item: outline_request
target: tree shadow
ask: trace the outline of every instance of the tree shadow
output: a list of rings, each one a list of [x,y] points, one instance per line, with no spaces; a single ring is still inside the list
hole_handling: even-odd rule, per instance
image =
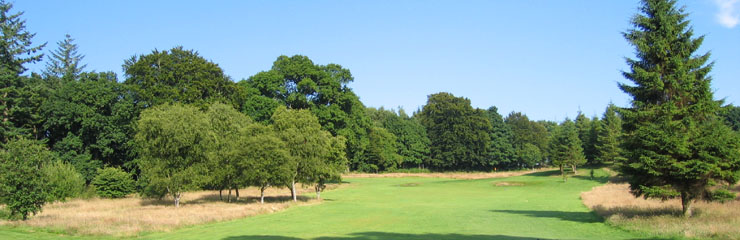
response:
[[[653,207],[625,206],[611,207],[606,207],[602,205],[597,205],[592,210],[604,218],[608,218],[612,216],[617,215],[626,218],[644,217],[661,216],[668,215],[676,217],[682,217],[682,212],[680,208],[674,207],[669,207],[669,206],[657,208]],[[694,208],[695,215],[700,215],[702,210],[698,208]]]
[[[222,200],[216,192],[215,194],[210,194],[204,195],[194,200],[182,201],[180,205],[194,205],[218,202],[228,203],[228,196],[224,195]],[[141,203],[142,206],[165,206],[174,205],[174,200],[167,198],[161,199],[144,199]],[[240,196],[238,202],[233,194],[231,198],[231,204],[250,204],[259,203],[259,196],[244,195]],[[283,195],[279,196],[265,196],[264,201],[267,203],[277,203],[288,202],[293,200],[290,195]],[[296,200],[303,203],[315,198],[312,197],[299,195]]]
[[[352,233],[345,237],[324,237],[312,238],[312,240],[380,240],[384,239],[405,240],[474,240],[489,240],[510,239],[514,240],[537,239],[547,239],[545,238],[525,237],[501,235],[476,235],[454,234],[435,234],[431,233],[423,234],[396,233],[384,232],[360,232],[358,233]],[[287,237],[283,236],[271,236],[249,235],[245,235],[243,236],[235,236],[223,238],[225,240],[244,240],[251,239],[280,240],[297,240],[302,238]]]
[[[590,181],[594,181],[599,183],[604,184],[611,181],[611,177],[609,176],[594,176],[593,178],[589,176],[584,176],[578,175],[572,177],[581,180]]]
[[[602,222],[603,220],[598,217],[598,216],[591,212],[575,212],[553,211],[547,211],[525,210],[491,210],[491,212],[503,213],[516,214],[523,215],[531,217],[544,218],[556,218],[568,221],[578,222],[585,223],[591,223]]]
[[[523,175],[525,176],[529,176],[546,177],[558,176],[560,175],[560,171],[558,170],[551,170],[549,171],[545,171],[530,173]]]

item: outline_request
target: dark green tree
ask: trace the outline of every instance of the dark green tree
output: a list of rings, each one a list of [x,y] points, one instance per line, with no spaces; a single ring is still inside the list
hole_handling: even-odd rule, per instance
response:
[[[271,70],[258,73],[239,85],[246,87],[251,94],[253,88],[258,92],[259,96],[252,94],[247,96],[243,109],[256,120],[263,122],[268,112],[275,111],[275,101],[291,109],[309,109],[318,119],[323,129],[329,131],[332,135],[345,137],[347,141],[347,156],[352,163],[352,167],[356,169],[359,165],[369,143],[368,135],[373,123],[365,114],[365,107],[352,90],[347,85],[354,80],[349,70],[337,64],[319,65],[315,64],[306,56],[296,55],[291,57],[281,56],[274,62]]]
[[[120,168],[106,167],[107,168],[98,169],[98,173],[90,184],[95,187],[97,195],[104,198],[123,198],[134,192],[135,184],[130,173],[125,171]]]
[[[684,217],[692,214],[691,203],[698,199],[721,200],[734,197],[723,189],[717,190],[716,185],[731,185],[738,181],[740,166],[740,145],[737,137],[718,117],[721,101],[715,101],[710,87],[711,79],[709,75],[712,65],[707,63],[709,53],[694,55],[704,40],[703,36],[695,37],[684,8],[676,8],[676,0],[645,0],[641,2],[640,13],[631,18],[634,28],[624,33],[624,37],[636,48],[636,59],[626,59],[630,69],[622,74],[634,85],[623,83],[618,86],[633,99],[631,106],[620,111],[624,121],[626,160],[620,167],[621,173],[628,178],[633,195],[660,199],[681,198]]]
[[[361,165],[358,170],[366,172],[373,172],[393,170],[398,168],[402,163],[402,156],[398,154],[399,150],[399,146],[396,140],[396,136],[391,133],[382,127],[376,126],[371,129],[369,137],[370,143]]]
[[[498,110],[495,106],[491,106],[486,112],[492,127],[490,133],[491,142],[489,149],[489,157],[491,162],[498,166],[509,166],[514,161],[516,156],[512,142],[513,135],[509,126],[505,123],[503,117],[496,111]],[[541,158],[538,150],[536,155],[529,149],[527,159],[532,160],[536,158]]]
[[[382,108],[377,109],[367,108],[368,115],[375,123],[395,136],[397,144],[398,152],[402,159],[402,163],[398,167],[421,167],[424,162],[428,159],[429,153],[429,147],[430,141],[426,134],[426,130],[417,119],[409,117],[403,109],[399,109],[397,113],[393,111]]]
[[[570,166],[574,174],[577,172],[577,166],[586,163],[586,159],[583,153],[582,144],[578,136],[578,130],[573,121],[566,119],[557,130],[554,131],[553,137],[550,143],[550,156],[553,164],[559,167],[564,180],[566,180],[565,168]]]
[[[478,109],[473,109],[469,99],[455,96],[449,93],[437,93],[429,95],[427,103],[419,114],[421,122],[427,129],[427,133],[431,141],[431,167],[442,170],[491,170],[496,162],[491,162],[488,153],[490,138],[491,124],[485,111]]]
[[[10,138],[22,135],[28,134],[29,129],[25,128],[29,122],[27,108],[24,103],[27,99],[22,90],[25,84],[21,75],[26,71],[25,64],[39,62],[44,54],[38,53],[47,44],[43,44],[36,46],[32,46],[32,38],[36,35],[26,31],[25,20],[20,17],[24,12],[11,13],[12,4],[4,1],[0,1],[0,31],[2,34],[0,38],[0,114],[2,119],[0,123],[0,141],[7,142]]]
[[[240,152],[244,146],[242,146],[244,130],[252,124],[251,118],[236,110],[233,106],[220,103],[214,103],[209,106],[206,112],[210,123],[210,135],[213,141],[213,147],[208,150],[209,164],[209,175],[212,179],[210,184],[220,192],[225,189],[229,190],[228,202],[231,202],[231,190],[235,190],[237,199],[239,199],[239,189],[248,185],[242,179],[247,178],[242,174],[245,173],[238,168],[244,165],[237,163],[245,158]]]
[[[41,107],[41,115],[45,120],[44,127],[48,145],[55,151],[60,153],[62,161],[72,163],[88,182],[92,180],[96,174],[98,169],[105,165],[124,167],[130,169],[134,168],[132,161],[135,156],[131,142],[134,134],[132,123],[139,115],[128,87],[118,82],[115,74],[110,72],[102,73],[92,73],[80,73],[78,80],[64,82],[61,88],[56,89]]]
[[[544,124],[532,121],[524,114],[520,112],[511,112],[504,120],[506,124],[510,127],[513,136],[512,141],[517,161],[513,162],[509,168],[516,168],[533,167],[544,164],[545,157],[548,157],[548,149],[549,133]],[[527,159],[523,158],[523,154],[528,150],[523,149],[526,144],[530,144],[538,147],[542,158],[535,162],[535,165],[528,165],[528,163],[532,163],[531,159]]]
[[[260,189],[260,203],[264,203],[264,192],[268,186],[281,186],[290,181],[293,173],[292,168],[294,162],[288,150],[288,146],[280,138],[272,127],[259,124],[252,124],[247,128],[240,132],[239,148],[234,149],[241,158],[235,163],[237,171],[242,171],[237,175],[245,177],[239,180],[248,185],[255,186]]]
[[[611,103],[606,109],[597,131],[597,142],[595,146],[597,155],[596,154],[595,162],[600,164],[607,163],[618,163],[624,161],[623,151],[621,147],[622,143],[622,119],[617,113],[617,107]]]
[[[33,140],[22,138],[8,140],[0,149],[0,203],[4,204],[9,211],[10,218],[20,218],[27,221],[28,215],[40,212],[42,207],[50,197],[49,192],[49,186],[42,172],[42,168],[47,162],[55,160],[54,154],[46,149],[43,145]]]
[[[176,47],[166,51],[153,50],[151,54],[135,56],[125,61],[123,67],[126,78],[125,82],[135,94],[137,106],[141,108],[146,108],[165,103],[171,103],[194,104],[205,109],[210,102],[221,102],[231,104],[238,108],[237,100],[241,99],[236,84],[227,77],[218,65],[205,59],[193,50],[185,50],[181,47]]]
[[[576,128],[578,132],[578,136],[582,144],[583,151],[586,158],[588,162],[593,162],[595,158],[596,154],[595,146],[596,138],[596,126],[598,126],[599,122],[588,118],[583,113],[579,111],[575,121]]]
[[[84,55],[79,54],[77,44],[73,43],[74,39],[67,33],[64,40],[57,42],[58,48],[51,52],[51,56],[46,64],[46,68],[43,72],[46,78],[53,78],[57,80],[57,82],[63,78],[74,79],[79,75],[86,66],[86,64],[81,64],[80,62],[84,57]]]
[[[722,115],[723,115],[728,126],[729,126],[735,131],[740,131],[740,107],[731,105],[725,107]]]

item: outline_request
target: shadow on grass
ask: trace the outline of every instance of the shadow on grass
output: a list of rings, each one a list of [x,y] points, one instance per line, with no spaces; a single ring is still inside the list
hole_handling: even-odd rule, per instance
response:
[[[593,211],[602,216],[606,218],[616,215],[626,218],[644,217],[661,216],[668,215],[676,217],[681,217],[682,213],[681,209],[674,207],[663,207],[659,208],[649,207],[629,206],[621,207],[605,207],[602,205],[598,205],[593,208]],[[697,208],[694,208],[694,211],[697,216],[701,214],[701,209]]]
[[[560,176],[560,171],[558,170],[549,170],[551,171],[546,171],[536,172],[523,175],[526,176],[530,176],[547,177],[556,176]]]
[[[487,240],[510,239],[516,240],[535,239],[547,239],[545,238],[521,237],[517,236],[497,235],[475,235],[453,234],[415,234],[401,233],[379,232],[361,232],[357,233],[352,233],[347,237],[321,237],[311,239],[313,240],[376,240],[389,239],[412,240],[474,240]],[[276,240],[297,240],[302,238],[287,237],[283,236],[271,236],[249,235],[245,235],[243,236],[236,236],[224,238],[224,240],[242,240],[253,239]]]
[[[208,194],[194,200],[184,201],[180,203],[183,205],[193,205],[217,202],[222,202],[226,203],[228,201],[228,197],[224,195],[222,200],[219,196],[219,194]],[[167,206],[174,205],[174,200],[167,198],[162,199],[146,199],[141,202],[141,206]],[[248,204],[259,203],[259,196],[241,196],[237,202],[235,196],[232,196],[231,201],[232,204]],[[287,202],[292,201],[292,197],[288,195],[283,196],[265,196],[264,200],[266,204],[267,203],[276,203]],[[306,202],[314,198],[312,197],[298,195],[296,199],[300,202]]]
[[[582,180],[600,182],[598,183],[604,184],[610,181],[611,177],[609,176],[594,176],[593,178],[589,176],[584,176],[579,175],[571,177]]]
[[[564,220],[585,223],[589,223],[602,222],[602,220],[596,215],[590,212],[575,212],[553,211],[547,211],[525,210],[491,210],[491,212],[504,213],[515,214],[522,215],[530,217],[545,218],[556,218]]]

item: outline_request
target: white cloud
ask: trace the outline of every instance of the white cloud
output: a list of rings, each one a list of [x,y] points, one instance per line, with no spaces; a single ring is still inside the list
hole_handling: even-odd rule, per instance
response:
[[[740,21],[740,13],[737,11],[740,10],[740,0],[715,0],[714,2],[719,7],[719,11],[716,15],[717,21],[722,25],[728,28],[732,28],[736,26]]]

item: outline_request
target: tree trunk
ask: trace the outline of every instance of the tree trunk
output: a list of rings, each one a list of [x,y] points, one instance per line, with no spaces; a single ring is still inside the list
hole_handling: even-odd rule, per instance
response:
[[[315,187],[317,199],[319,200],[321,199],[320,194],[321,194],[321,190],[320,185],[318,185]]]
[[[179,208],[180,201],[181,195],[181,193],[176,193],[174,197],[175,203],[176,208]]]
[[[567,180],[566,176],[564,172],[564,168],[563,164],[558,165],[560,166],[561,175],[562,175],[564,182],[567,182]]]
[[[230,187],[228,191],[227,202],[230,203],[231,203],[231,193],[232,189]]]
[[[683,217],[686,218],[690,217],[692,215],[692,211],[691,204],[693,200],[694,199],[691,199],[688,193],[682,193],[681,195],[682,205],[682,209]]]
[[[234,201],[238,202],[240,198],[239,189],[237,188],[239,187],[235,188],[236,194],[236,200]]]
[[[223,201],[222,194],[223,189],[219,189],[219,200],[222,201]]]
[[[260,203],[263,204],[264,204],[264,192],[265,188],[263,185],[260,189]]]
[[[294,202],[298,202],[297,201],[296,191],[295,184],[296,186],[295,181],[294,179],[291,184],[293,185],[291,185],[291,189],[292,197]]]
[[[578,174],[577,173],[576,165],[574,164],[572,165],[572,169],[574,173],[574,174]]]

